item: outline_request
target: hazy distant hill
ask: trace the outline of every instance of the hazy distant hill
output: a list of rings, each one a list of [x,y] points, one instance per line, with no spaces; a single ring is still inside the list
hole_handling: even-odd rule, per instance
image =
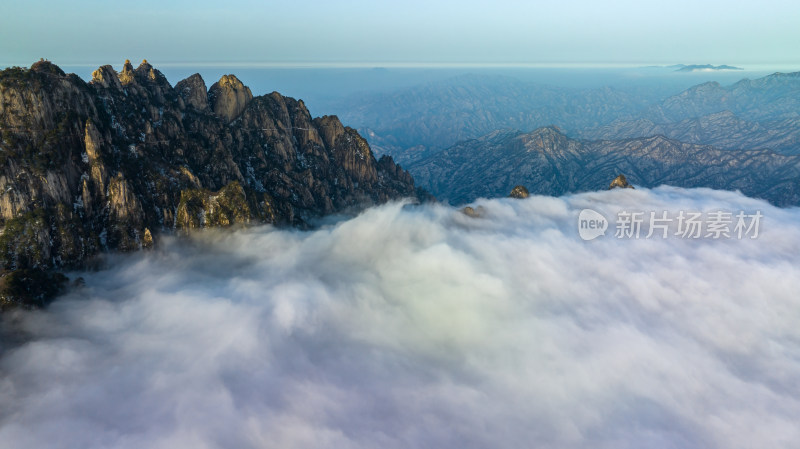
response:
[[[497,131],[477,139],[464,141],[407,167],[419,185],[428,189],[439,198],[457,204],[471,201],[479,197],[506,196],[514,185],[523,184],[533,193],[552,195],[606,188],[610,180],[620,173],[626,174],[631,183],[648,187],[664,184],[685,187],[706,187],[731,190],[737,189],[750,196],[766,199],[780,206],[800,204],[800,156],[785,156],[767,150],[729,151],[708,146],[684,143],[661,136],[613,141],[582,141],[569,138],[555,128],[549,127],[526,133],[515,131]]]
[[[660,104],[652,106],[636,120],[618,120],[599,128],[577,131],[575,135],[591,139],[615,139],[650,136],[660,134],[690,143],[710,144],[726,149],[769,148],[784,154],[800,154],[800,72],[787,74],[778,73],[755,80],[742,80],[730,86],[722,86],[717,83],[704,83],[665,100]]]
[[[570,136],[615,139],[662,134],[695,143],[717,145],[723,148],[771,148],[788,154],[800,152],[797,147],[797,121],[800,117],[800,73],[776,74],[753,80],[745,79],[726,87],[715,82],[699,84],[669,98],[658,98],[644,90],[633,93],[612,88],[578,89],[544,86],[511,78],[469,75],[401,90],[393,93],[370,94],[351,98],[340,115],[347,123],[354,123],[377,151],[391,154],[397,161],[405,164],[426,157],[461,140],[475,138],[498,129],[510,128],[528,131],[544,126],[556,125]]]
[[[406,163],[447,147],[458,141],[477,137],[498,129],[507,128],[531,130],[552,124],[568,129],[596,128],[621,118],[633,118],[647,108],[654,101],[612,88],[582,89],[547,86],[521,81],[513,78],[496,76],[465,75],[443,81],[431,83],[390,93],[371,94],[353,97],[340,107],[342,120],[353,123],[377,151],[392,155],[399,163]]]
[[[708,71],[734,70],[744,70],[738,67],[726,65],[722,65],[716,66],[708,64],[703,65],[682,65],[675,71],[680,72]]]
[[[602,127],[578,132],[579,137],[596,140],[603,139],[609,140],[660,135],[690,143],[710,144],[723,149],[768,148],[783,154],[800,154],[800,117],[794,117],[760,123],[742,119],[729,111],[723,111],[696,118],[692,118],[670,123],[656,123],[649,119],[625,120],[616,121]]]
[[[690,118],[696,118],[723,111],[729,111],[746,120],[762,122],[800,117],[800,72],[786,73],[777,73],[754,80],[744,79],[729,86],[723,86],[716,82],[709,82],[695,86],[652,107],[646,112],[645,117],[660,123],[675,122]]]

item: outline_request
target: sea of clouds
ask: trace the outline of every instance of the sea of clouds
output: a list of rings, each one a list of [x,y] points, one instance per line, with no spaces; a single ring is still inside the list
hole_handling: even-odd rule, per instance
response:
[[[87,282],[43,310],[3,315],[0,349],[0,448],[782,448],[797,447],[800,432],[800,209],[778,209],[736,193],[663,187],[652,190],[619,190],[550,198],[480,200],[474,206],[482,216],[475,219],[447,206],[385,205],[311,233],[262,227],[232,232],[207,232],[189,239],[165,239],[158,250],[110,258],[102,271],[78,274]],[[586,207],[611,218],[621,211],[759,211],[763,214],[757,239],[614,238],[613,222],[607,234],[589,242],[578,237],[577,216]]]

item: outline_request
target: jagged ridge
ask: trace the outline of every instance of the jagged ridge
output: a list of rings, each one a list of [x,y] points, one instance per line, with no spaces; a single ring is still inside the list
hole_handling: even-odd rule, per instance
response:
[[[6,270],[80,265],[102,249],[134,250],[164,230],[253,222],[305,226],[317,216],[416,195],[412,177],[388,157],[376,160],[366,141],[353,129],[343,126],[336,116],[312,117],[303,102],[274,93],[256,97],[233,75],[226,75],[208,90],[198,73],[172,87],[163,75],[144,60],[135,70],[127,60],[119,74],[110,66],[98,67],[89,83],[45,60],[26,68],[10,68],[0,72],[0,222],[5,230],[0,238],[1,261]]]

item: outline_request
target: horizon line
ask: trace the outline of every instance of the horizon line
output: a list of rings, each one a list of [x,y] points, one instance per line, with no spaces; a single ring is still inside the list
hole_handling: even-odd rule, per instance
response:
[[[242,61],[172,62],[168,61],[160,62],[147,61],[155,67],[165,67],[174,68],[187,67],[210,68],[264,68],[287,69],[304,69],[347,68],[376,69],[403,68],[454,68],[563,68],[574,69],[607,68],[667,68],[680,65],[703,65],[707,64],[694,64],[659,62],[499,62],[401,62],[391,61],[331,62],[255,61]],[[740,68],[744,71],[756,71],[763,70],[767,67],[781,68],[794,67],[800,71],[800,63],[731,63],[723,64]],[[89,62],[76,62],[56,63],[53,59],[47,59],[60,67],[98,67],[115,64],[100,64]],[[37,61],[26,64],[1,62],[0,67],[4,68],[13,67],[28,67]],[[124,63],[124,59],[118,63],[120,67]]]

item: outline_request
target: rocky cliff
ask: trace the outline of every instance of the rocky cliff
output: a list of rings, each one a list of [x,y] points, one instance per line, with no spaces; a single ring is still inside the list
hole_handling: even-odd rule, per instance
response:
[[[133,250],[153,244],[159,233],[169,230],[251,223],[304,226],[324,214],[352,210],[393,199],[417,196],[411,176],[387,157],[376,160],[366,141],[353,129],[343,126],[334,115],[314,119],[301,101],[274,93],[256,97],[233,75],[226,75],[208,89],[198,73],[172,86],[163,75],[144,60],[136,69],[127,60],[119,73],[110,66],[99,67],[88,83],[45,60],[26,68],[9,68],[0,73],[0,256],[5,273],[81,265],[102,250]]]

